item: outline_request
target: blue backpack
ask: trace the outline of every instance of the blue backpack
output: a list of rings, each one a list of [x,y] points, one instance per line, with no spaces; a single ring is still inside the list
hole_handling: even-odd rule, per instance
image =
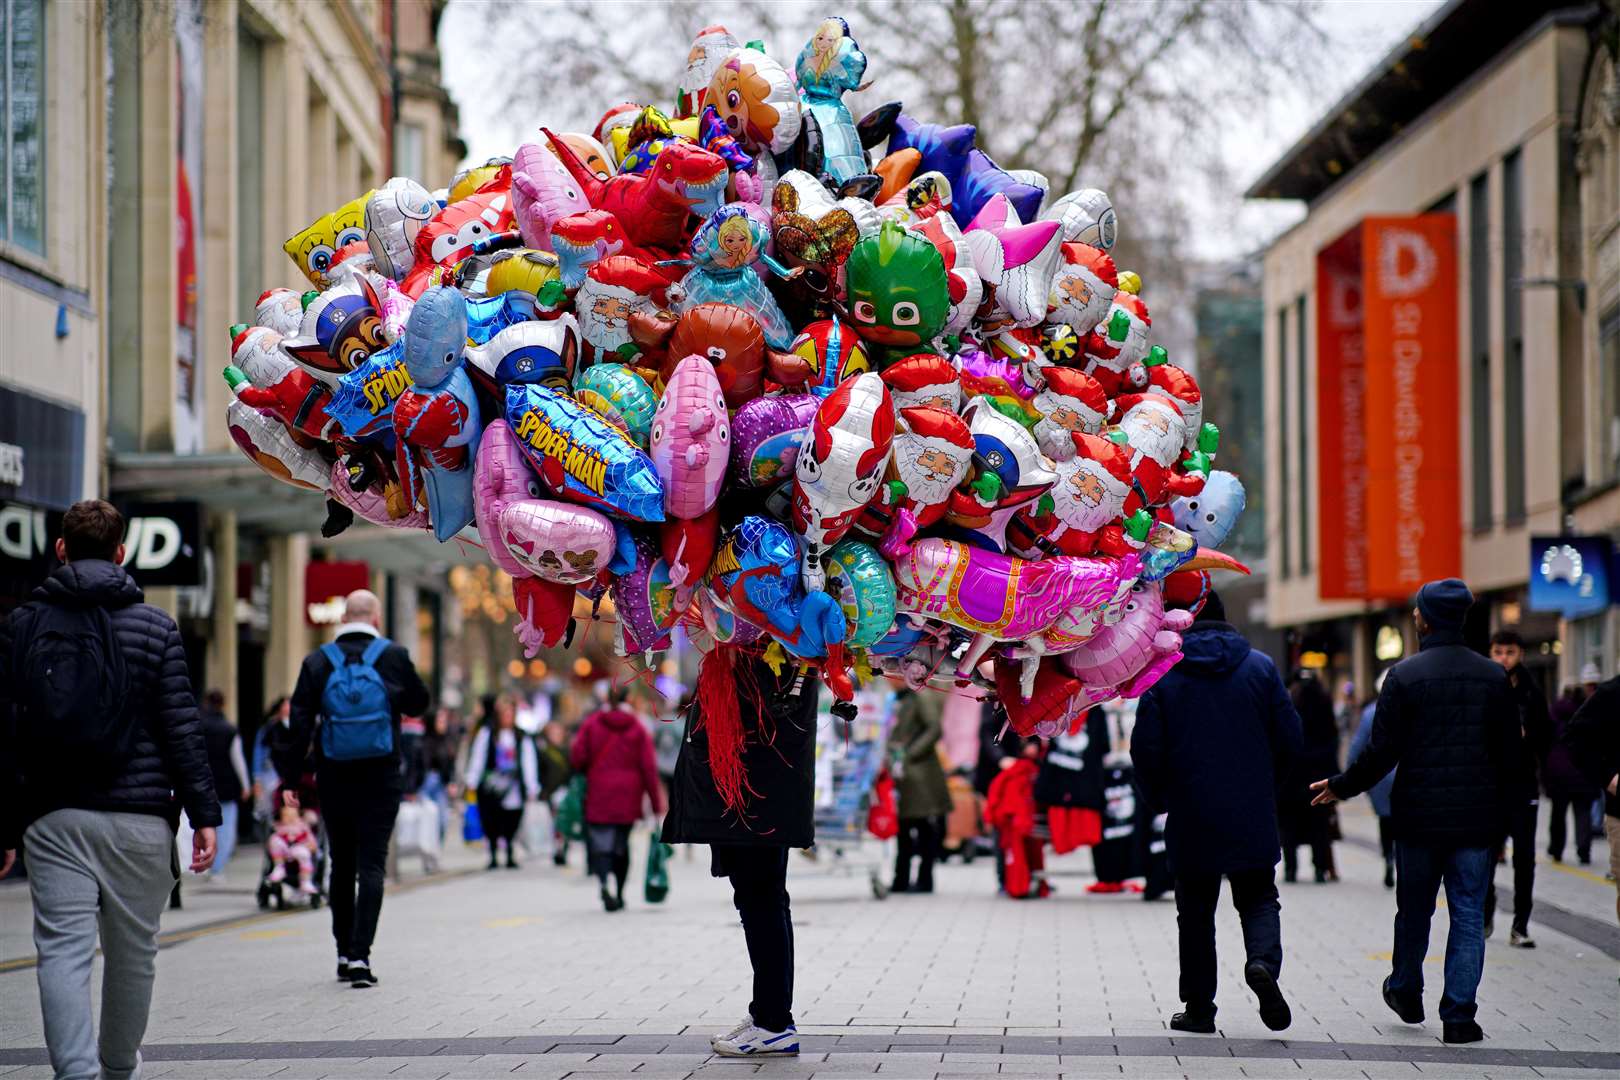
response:
[[[336,643],[324,644],[320,650],[333,666],[322,695],[321,749],[327,761],[349,761],[387,756],[393,753],[392,711],[385,683],[375,666],[376,660],[391,643],[388,639],[379,637],[370,642],[359,658],[352,662]]]

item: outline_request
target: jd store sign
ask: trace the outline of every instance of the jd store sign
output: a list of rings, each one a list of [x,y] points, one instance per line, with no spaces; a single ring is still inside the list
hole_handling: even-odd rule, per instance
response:
[[[119,507],[126,517],[124,566],[141,586],[195,586],[202,583],[203,519],[201,504],[190,501],[130,502]],[[8,576],[37,585],[56,564],[55,543],[60,536],[63,514],[20,503],[0,503],[0,567]]]

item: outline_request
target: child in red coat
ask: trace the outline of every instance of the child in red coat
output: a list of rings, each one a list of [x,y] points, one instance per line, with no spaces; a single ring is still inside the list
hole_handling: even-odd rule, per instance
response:
[[[1025,741],[1018,758],[1007,765],[991,782],[987,795],[986,820],[996,831],[1004,872],[1004,889],[1013,898],[1042,897],[1049,895],[1050,889],[1041,873],[1044,869],[1043,845],[1034,835],[1036,808],[1034,785],[1038,770],[1039,740],[1031,739]]]

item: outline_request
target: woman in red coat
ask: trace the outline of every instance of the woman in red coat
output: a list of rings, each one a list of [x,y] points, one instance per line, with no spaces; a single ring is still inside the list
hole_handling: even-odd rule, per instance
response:
[[[611,690],[608,705],[587,716],[574,736],[571,754],[573,768],[587,777],[584,812],[589,871],[601,881],[601,897],[606,911],[617,911],[624,906],[624,889],[629,869],[628,839],[631,826],[642,816],[644,802],[650,802],[655,816],[664,814],[664,796],[659,783],[652,740],[639,717],[625,706],[627,692],[623,689]],[[609,889],[609,874],[615,879],[616,887]]]

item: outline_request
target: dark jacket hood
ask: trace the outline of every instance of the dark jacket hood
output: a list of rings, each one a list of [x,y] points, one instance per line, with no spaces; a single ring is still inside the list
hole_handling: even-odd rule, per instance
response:
[[[1223,676],[1233,673],[1249,655],[1252,646],[1231,624],[1217,621],[1197,622],[1182,635],[1183,658],[1177,667],[1192,674],[1206,676]]]
[[[54,604],[93,607],[119,608],[143,602],[144,592],[120,565],[105,560],[87,559],[76,561],[56,567],[43,584],[34,591],[34,598]]]

